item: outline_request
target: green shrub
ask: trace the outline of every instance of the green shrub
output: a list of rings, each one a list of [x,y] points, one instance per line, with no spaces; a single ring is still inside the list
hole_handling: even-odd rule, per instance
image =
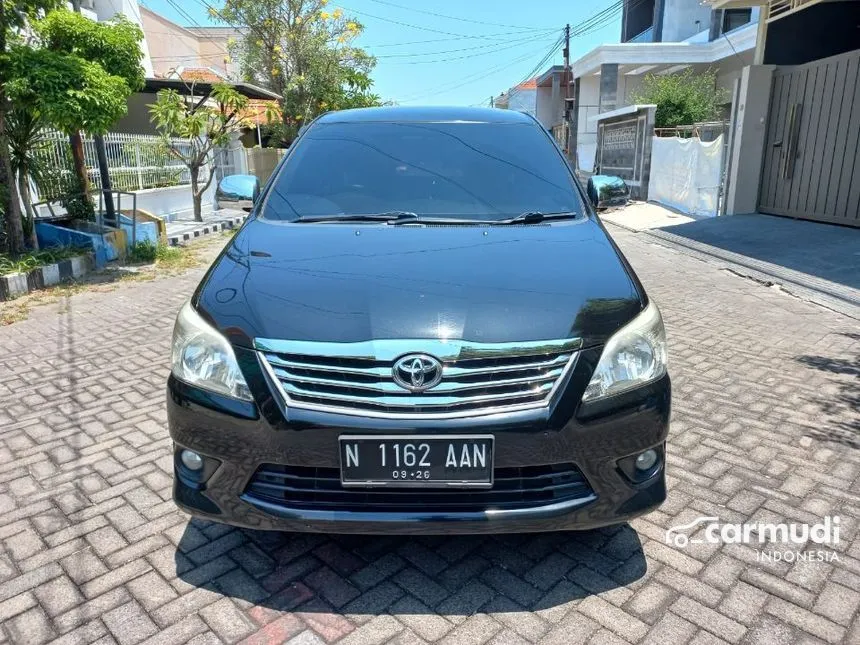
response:
[[[728,92],[717,85],[716,72],[710,69],[700,73],[688,69],[683,72],[669,75],[647,74],[639,88],[632,93],[632,100],[639,104],[656,104],[655,127],[666,128],[720,119],[721,114],[721,106],[728,98]]]
[[[149,240],[136,243],[130,250],[128,257],[129,261],[133,263],[174,262],[182,255],[183,251],[179,248],[171,247],[162,243],[157,244]]]
[[[144,241],[138,242],[130,248],[128,256],[129,261],[136,263],[151,263],[155,261],[158,253],[158,245],[150,240],[146,240]]]

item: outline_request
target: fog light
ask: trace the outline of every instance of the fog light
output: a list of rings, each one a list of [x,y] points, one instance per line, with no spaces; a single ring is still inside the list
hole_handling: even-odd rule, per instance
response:
[[[658,455],[656,451],[652,449],[650,449],[641,453],[636,457],[635,464],[636,469],[640,471],[646,471],[652,468],[658,460]]]
[[[203,467],[203,458],[198,453],[184,448],[180,454],[180,458],[184,466],[193,471],[200,471]]]

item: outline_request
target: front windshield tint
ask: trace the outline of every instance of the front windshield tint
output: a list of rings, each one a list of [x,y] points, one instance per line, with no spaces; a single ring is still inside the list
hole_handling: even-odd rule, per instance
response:
[[[367,122],[316,124],[304,135],[276,178],[262,211],[263,218],[293,220],[303,217],[354,215],[407,211],[429,219],[434,217],[489,221],[513,217],[527,211],[582,213],[582,206],[567,167],[549,138],[536,124],[478,123],[409,123]]]

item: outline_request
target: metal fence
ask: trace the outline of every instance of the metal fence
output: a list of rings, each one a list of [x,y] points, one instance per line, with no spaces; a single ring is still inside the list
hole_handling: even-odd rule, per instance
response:
[[[716,121],[712,122],[702,122],[689,125],[681,125],[673,127],[654,128],[655,136],[662,137],[698,138],[703,142],[710,142],[715,140],[721,135],[726,133],[730,125],[730,121]]]
[[[159,136],[118,133],[108,133],[104,137],[110,177],[113,190],[132,191],[191,183],[189,171],[182,161],[169,154]],[[34,154],[48,171],[45,178],[37,188],[40,199],[52,199],[64,193],[69,179],[73,172],[73,165],[68,136],[56,131],[46,131]],[[92,189],[101,189],[101,183],[94,140],[90,135],[83,135],[84,156]],[[174,139],[173,143],[183,153],[191,146],[185,139]]]

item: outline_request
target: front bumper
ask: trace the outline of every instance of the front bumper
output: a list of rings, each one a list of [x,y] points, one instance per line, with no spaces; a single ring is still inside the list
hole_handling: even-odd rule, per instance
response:
[[[580,406],[579,399],[600,352],[584,350],[563,396],[552,409],[483,417],[430,421],[375,419],[291,409],[288,413],[248,357],[238,356],[257,402],[246,404],[215,395],[170,378],[167,399],[168,420],[177,455],[185,447],[207,457],[203,476],[198,476],[183,467],[177,456],[174,490],[175,503],[192,515],[240,526],[268,530],[356,533],[493,533],[586,529],[623,522],[656,508],[665,499],[664,448],[668,432],[671,394],[668,376],[646,386],[592,406]],[[342,434],[463,434],[491,433],[496,437],[495,468],[531,467],[564,462],[573,464],[587,481],[589,490],[578,498],[524,508],[439,512],[418,508],[402,511],[316,509],[307,505],[293,507],[248,495],[248,486],[261,464],[279,464],[300,468],[333,469],[339,466],[337,437]],[[660,463],[645,481],[633,482],[617,462],[654,447],[660,455]]]

